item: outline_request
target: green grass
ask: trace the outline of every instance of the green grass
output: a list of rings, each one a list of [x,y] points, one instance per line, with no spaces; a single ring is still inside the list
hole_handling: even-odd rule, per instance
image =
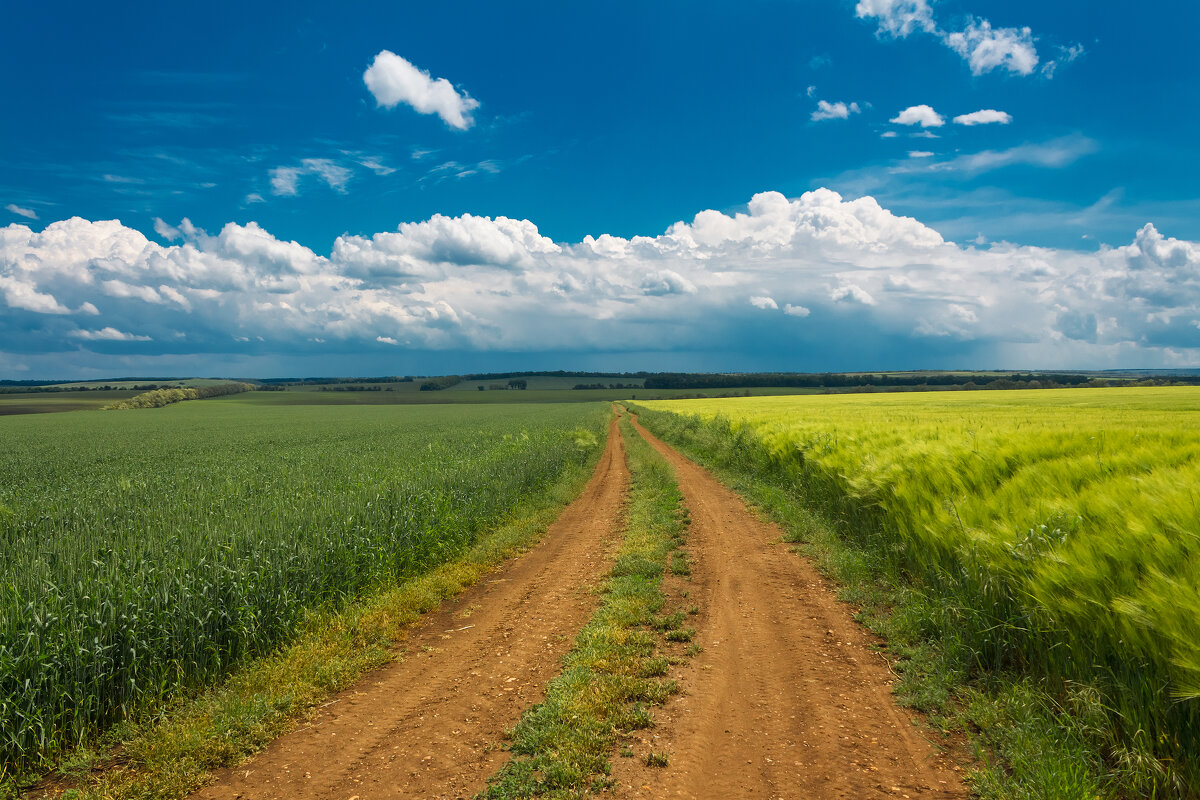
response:
[[[657,433],[711,466],[791,527],[794,537],[844,583],[900,657],[901,693],[909,702],[975,731],[988,764],[977,785],[989,797],[1189,797],[1200,791],[1200,526],[1195,487],[1200,484],[1200,392],[1191,388],[1124,389],[758,399],[649,405],[640,418]]]
[[[633,731],[653,724],[648,706],[662,702],[677,689],[673,681],[664,678],[670,662],[657,653],[659,640],[679,631],[684,614],[659,615],[666,601],[660,586],[670,552],[683,542],[686,526],[679,493],[668,464],[621,421],[633,478],[629,514],[624,541],[605,588],[602,605],[578,636],[561,674],[549,683],[545,701],[526,712],[513,731],[512,758],[490,782],[486,798],[573,797],[607,787],[612,755],[621,739]],[[666,765],[667,754],[646,753],[647,764]],[[633,749],[627,745],[621,755],[633,756]]]
[[[558,483],[522,510],[519,517],[483,535],[463,556],[422,575],[367,596],[337,612],[313,614],[305,631],[291,645],[240,666],[222,686],[189,699],[182,698],[150,715],[116,725],[94,747],[82,748],[62,759],[56,776],[60,782],[73,785],[73,800],[174,799],[184,797],[206,783],[211,770],[235,765],[286,731],[335,692],[351,686],[367,672],[396,658],[394,645],[404,627],[535,542],[568,502],[576,497],[590,475],[592,463],[569,469]],[[0,785],[0,797],[8,796]]]
[[[609,410],[600,405],[439,408],[274,408],[227,402],[236,396],[130,414],[77,414],[10,417],[0,431],[0,649],[0,752],[6,773],[43,769],[117,721],[144,719],[177,699],[223,680],[245,662],[271,653],[356,598],[384,591],[466,552],[482,533],[509,521],[516,510],[540,506],[549,489],[596,457]]]

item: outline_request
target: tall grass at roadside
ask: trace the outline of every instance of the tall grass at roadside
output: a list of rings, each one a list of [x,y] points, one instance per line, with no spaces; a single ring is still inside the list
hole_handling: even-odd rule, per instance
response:
[[[709,458],[793,488],[830,518],[844,540],[882,557],[893,576],[909,584],[911,624],[943,643],[946,669],[979,681],[998,674],[1025,675],[1051,713],[1068,720],[1106,770],[1103,790],[1113,796],[1188,796],[1200,792],[1200,464],[1200,390],[1165,388],[919,395],[770,398],[717,401],[647,403],[641,419],[657,433]]]
[[[521,501],[542,494],[564,471],[590,459],[603,439],[607,406],[436,408],[266,408],[221,402],[179,405],[151,415],[48,415],[6,419],[0,432],[0,650],[0,754],[7,772],[36,767],[120,719],[139,713],[165,698],[213,683],[246,659],[268,652],[347,599],[422,572],[466,550],[480,531],[503,522]]]

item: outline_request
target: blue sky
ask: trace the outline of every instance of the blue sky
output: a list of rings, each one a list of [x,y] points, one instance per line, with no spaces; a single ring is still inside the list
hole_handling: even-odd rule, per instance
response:
[[[0,375],[424,373],[513,368],[850,370],[934,367],[1078,368],[1200,365],[1200,108],[1194,47],[1200,12],[1193,3],[1003,2],[976,0],[751,0],[741,3],[407,4],[81,4],[10,4],[0,37],[5,113],[0,132],[0,280]]]

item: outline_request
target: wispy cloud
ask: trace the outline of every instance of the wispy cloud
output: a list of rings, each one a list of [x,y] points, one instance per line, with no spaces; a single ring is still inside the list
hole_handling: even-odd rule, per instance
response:
[[[109,121],[122,125],[143,128],[167,128],[188,129],[210,127],[224,122],[223,118],[212,114],[196,111],[141,111],[137,112],[128,112],[110,113],[106,117]]]
[[[13,203],[10,203],[5,206],[5,210],[17,215],[33,220],[39,219],[38,214],[32,209],[19,206]]]
[[[947,159],[936,159],[931,151],[910,151],[908,160],[889,167],[887,171],[893,175],[906,175],[939,173],[948,177],[971,178],[983,173],[998,169],[1020,165],[1053,169],[1065,168],[1099,149],[1098,143],[1089,138],[1078,135],[1058,138],[1043,142],[1024,144],[1000,150],[986,150],[958,155]]]
[[[167,85],[171,86],[188,85],[208,85],[217,86],[240,82],[246,80],[248,76],[244,73],[226,72],[149,70],[136,73],[135,77],[143,83],[151,85]]]
[[[499,174],[506,167],[504,163],[496,159],[488,159],[473,163],[464,163],[454,160],[446,161],[429,168],[419,181],[436,184],[449,178],[463,179],[484,173],[490,175]]]
[[[315,176],[325,183],[328,187],[340,193],[345,193],[347,184],[352,175],[351,170],[330,159],[322,158],[306,158],[301,160],[300,166],[284,166],[273,168],[269,174],[273,194],[283,196],[294,196],[298,194],[301,179],[306,176]]]
[[[362,166],[381,176],[386,176],[396,172],[396,169],[383,163],[381,158],[377,157],[370,156],[360,158],[358,163]]]
[[[1070,136],[1039,143],[1021,145],[1001,150],[988,150],[960,156],[946,163],[949,168],[975,173],[1016,165],[1026,165],[1051,168],[1062,168],[1099,149],[1098,142],[1083,136]]]
[[[1068,46],[1058,46],[1059,57],[1044,64],[1042,68],[1042,73],[1048,78],[1053,77],[1060,65],[1072,63],[1083,56],[1086,51],[1082,44],[1076,43]]]

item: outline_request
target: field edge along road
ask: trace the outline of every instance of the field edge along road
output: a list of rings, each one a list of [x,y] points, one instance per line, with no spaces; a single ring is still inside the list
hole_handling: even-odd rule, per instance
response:
[[[900,708],[890,692],[892,676],[885,662],[871,648],[875,640],[852,617],[813,566],[780,545],[782,530],[754,516],[736,494],[638,424],[634,426],[671,464],[690,516],[689,548],[692,554],[690,599],[699,605],[696,642],[704,648],[679,678],[684,692],[662,709],[656,739],[671,758],[667,769],[655,769],[623,758],[613,765],[618,797],[676,797],[855,798],[894,797],[967,798],[959,769],[923,737],[910,712]]]
[[[308,798],[360,794],[364,797],[461,797],[480,791],[507,755],[498,745],[526,707],[540,700],[546,683],[559,670],[561,658],[598,602],[592,586],[606,571],[608,548],[621,523],[629,479],[621,437],[612,421],[603,457],[582,495],[568,506],[543,536],[540,543],[423,619],[405,639],[404,659],[382,668],[330,700],[308,724],[280,738],[247,763],[217,772],[213,783],[192,796],[209,800],[233,798]]]

